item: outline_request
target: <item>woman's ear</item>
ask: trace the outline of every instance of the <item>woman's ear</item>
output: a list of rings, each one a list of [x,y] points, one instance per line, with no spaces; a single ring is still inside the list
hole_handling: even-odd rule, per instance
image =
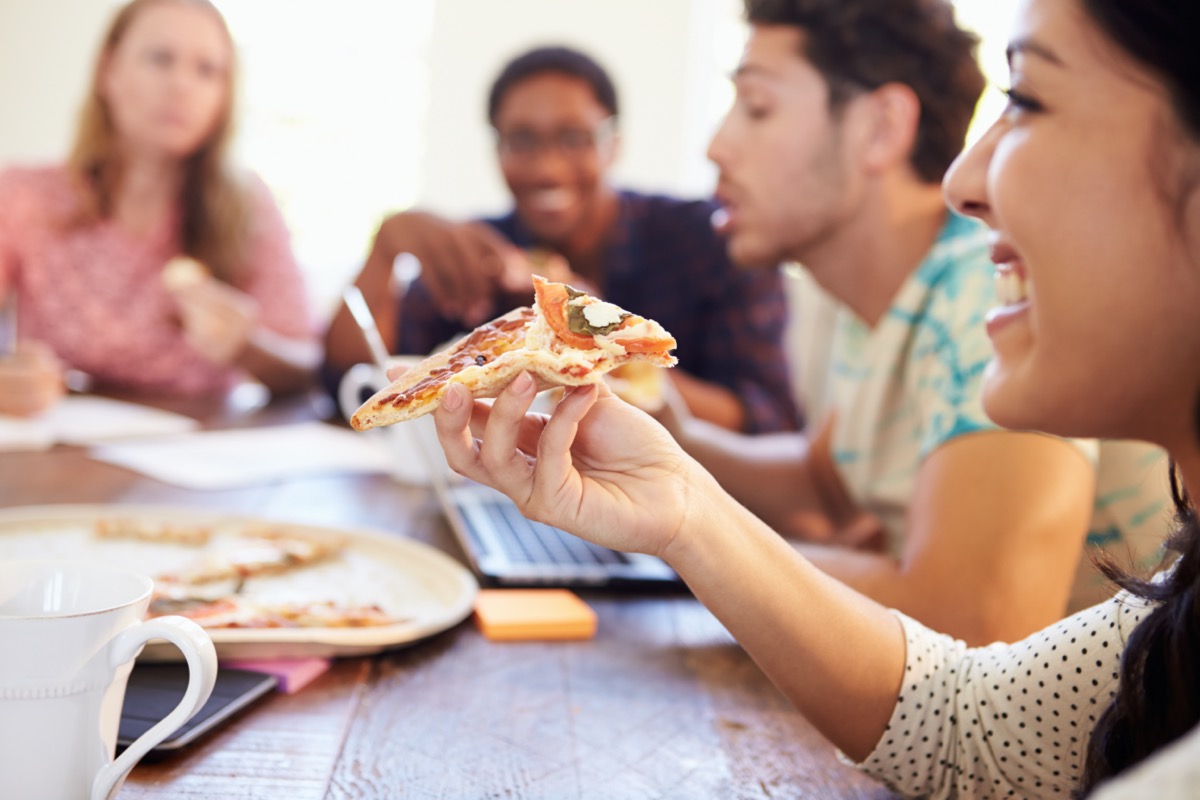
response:
[[[887,83],[856,99],[860,105],[861,122],[864,126],[861,154],[864,166],[871,171],[878,171],[909,161],[915,144],[921,113],[920,102],[913,88],[901,83]]]

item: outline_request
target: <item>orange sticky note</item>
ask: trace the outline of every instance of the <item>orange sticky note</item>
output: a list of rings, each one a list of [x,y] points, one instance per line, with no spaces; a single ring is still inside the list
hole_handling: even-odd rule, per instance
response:
[[[498,641],[587,639],[595,636],[597,621],[596,614],[587,604],[571,591],[563,589],[486,589],[479,592],[474,606],[476,622],[481,632],[489,639]]]

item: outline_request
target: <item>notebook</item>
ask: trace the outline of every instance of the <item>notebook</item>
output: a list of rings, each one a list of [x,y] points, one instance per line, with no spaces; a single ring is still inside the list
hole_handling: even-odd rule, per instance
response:
[[[427,416],[392,427],[404,437],[397,437],[396,446],[413,451],[423,462],[442,509],[471,566],[484,584],[493,586],[636,589],[683,589],[685,584],[663,560],[643,554],[620,552],[593,544],[554,527],[526,519],[504,494],[455,474],[446,463],[434,431],[432,417]]]

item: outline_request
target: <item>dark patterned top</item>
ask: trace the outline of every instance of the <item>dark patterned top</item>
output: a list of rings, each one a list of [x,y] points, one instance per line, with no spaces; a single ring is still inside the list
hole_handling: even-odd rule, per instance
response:
[[[731,389],[745,406],[748,433],[797,429],[798,417],[791,395],[783,344],[787,313],[781,275],[774,269],[737,270],[728,259],[723,241],[713,230],[709,219],[716,206],[706,201],[689,201],[622,191],[616,230],[608,242],[603,262],[603,299],[661,323],[677,340],[679,367],[696,377]],[[460,323],[439,314],[419,276],[405,295],[398,318],[398,352],[424,354],[463,331]],[[538,244],[514,213],[486,221],[518,247],[530,248]],[[496,316],[531,298],[511,298],[496,305],[489,316]]]

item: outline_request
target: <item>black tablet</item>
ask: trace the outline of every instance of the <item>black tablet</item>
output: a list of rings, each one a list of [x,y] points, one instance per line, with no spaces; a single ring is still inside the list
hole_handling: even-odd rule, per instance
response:
[[[127,746],[173,710],[185,693],[188,677],[186,663],[136,663],[130,676],[118,732],[118,747]],[[275,676],[243,670],[219,668],[213,692],[206,704],[186,723],[150,752],[173,750],[186,745],[273,689],[278,682]]]

